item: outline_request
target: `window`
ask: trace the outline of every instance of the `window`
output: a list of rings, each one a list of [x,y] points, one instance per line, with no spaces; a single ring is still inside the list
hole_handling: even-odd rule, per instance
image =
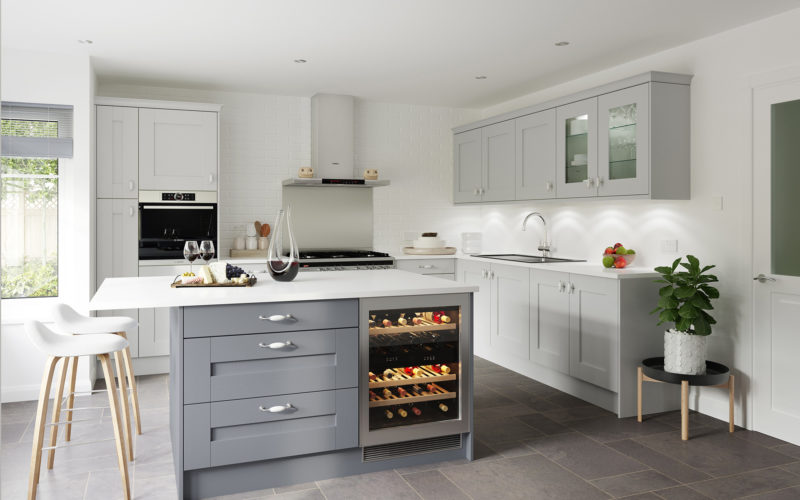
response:
[[[53,111],[49,106],[2,103],[2,117],[0,129],[3,141],[0,162],[0,246],[0,286],[2,299],[58,296],[58,225],[59,157],[71,157],[71,108],[60,106]]]

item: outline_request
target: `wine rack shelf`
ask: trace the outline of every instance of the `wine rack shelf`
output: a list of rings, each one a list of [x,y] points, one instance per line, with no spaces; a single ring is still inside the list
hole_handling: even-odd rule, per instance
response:
[[[408,390],[408,396],[401,397],[394,394],[387,397],[379,392],[374,392],[375,396],[370,396],[369,407],[377,407],[416,403],[427,401],[453,399],[457,397],[457,393],[446,390],[436,384],[431,384],[433,391],[418,391]]]
[[[447,330],[454,330],[458,327],[456,323],[436,323],[427,319],[423,319],[421,324],[417,325],[396,326],[384,327],[381,326],[369,327],[369,334],[401,333],[406,332],[421,332]]]
[[[392,369],[393,377],[389,378],[382,374],[376,374],[376,379],[369,382],[369,389],[406,385],[414,383],[419,383],[426,384],[434,382],[440,382],[456,380],[457,376],[453,373],[445,374],[438,373],[427,367],[421,366],[422,373],[419,375],[411,375],[407,374],[401,369]]]

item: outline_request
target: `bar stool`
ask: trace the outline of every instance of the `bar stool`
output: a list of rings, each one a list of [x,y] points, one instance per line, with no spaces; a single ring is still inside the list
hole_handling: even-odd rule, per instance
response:
[[[36,347],[48,356],[45,366],[36,413],[27,500],[35,500],[38,486],[43,449],[48,449],[48,469],[52,468],[54,457],[55,446],[43,448],[46,415],[49,401],[49,395],[56,364],[63,359],[61,374],[57,382],[57,397],[54,401],[51,441],[55,442],[53,435],[57,433],[61,406],[60,401],[66,374],[63,364],[67,363],[67,358],[96,355],[100,360],[103,370],[111,413],[117,452],[117,458],[122,480],[125,500],[130,500],[130,487],[124,444],[116,394],[116,386],[109,355],[127,348],[129,342],[121,336],[109,334],[101,334],[86,336],[70,336],[57,334],[39,321],[30,320],[25,323],[25,330],[29,338]]]
[[[66,333],[77,335],[96,334],[114,334],[127,339],[126,331],[136,328],[137,323],[134,319],[127,317],[90,317],[82,315],[66,304],[58,304],[55,308],[53,314],[54,320],[58,328]],[[119,380],[123,425],[127,451],[129,460],[134,460],[134,455],[130,424],[130,417],[128,399],[128,389],[123,371],[124,366],[131,392],[131,402],[137,434],[142,435],[138,398],[138,394],[129,347],[127,345],[122,351],[115,353],[116,372]],[[71,441],[72,409],[74,405],[76,374],[78,357],[71,357],[69,361],[69,386],[67,396],[66,418],[67,422],[64,435],[66,441]],[[55,445],[55,435],[53,435],[51,445]]]

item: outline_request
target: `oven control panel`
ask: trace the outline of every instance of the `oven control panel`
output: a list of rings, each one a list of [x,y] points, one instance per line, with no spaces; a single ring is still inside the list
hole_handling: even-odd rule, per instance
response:
[[[196,197],[196,193],[174,193],[162,192],[161,197],[162,201],[195,201]]]

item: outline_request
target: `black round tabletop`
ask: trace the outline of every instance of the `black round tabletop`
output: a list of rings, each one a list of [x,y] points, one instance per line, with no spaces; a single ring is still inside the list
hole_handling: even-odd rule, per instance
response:
[[[655,357],[646,359],[642,361],[643,373],[653,379],[669,383],[679,384],[684,380],[688,381],[690,385],[699,386],[721,385],[727,382],[730,374],[730,369],[723,364],[711,361],[706,361],[706,374],[698,375],[691,375],[668,372],[664,370],[664,357]]]

